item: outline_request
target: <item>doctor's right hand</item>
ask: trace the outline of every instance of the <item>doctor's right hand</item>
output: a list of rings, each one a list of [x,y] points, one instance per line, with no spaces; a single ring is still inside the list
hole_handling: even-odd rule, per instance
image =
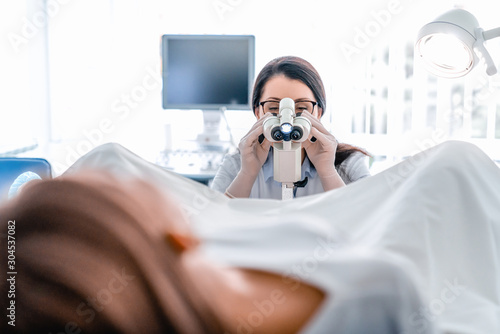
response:
[[[272,143],[263,137],[263,124],[266,119],[273,115],[269,114],[263,116],[256,122],[245,136],[241,140],[238,147],[241,155],[241,168],[240,172],[255,179],[267,158]],[[259,143],[259,138],[262,134],[263,141]]]
[[[253,185],[258,175],[258,174],[267,158],[271,146],[271,142],[264,138],[260,143],[259,138],[263,133],[263,123],[271,114],[268,115],[264,115],[256,122],[245,136],[241,140],[238,146],[241,158],[241,168],[235,178],[226,190],[225,195],[231,198],[247,198],[250,196]]]

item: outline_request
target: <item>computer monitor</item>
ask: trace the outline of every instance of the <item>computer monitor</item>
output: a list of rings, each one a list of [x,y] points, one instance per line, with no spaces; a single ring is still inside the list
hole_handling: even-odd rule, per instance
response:
[[[216,141],[219,135],[215,132],[219,125],[221,113],[225,110],[251,110],[251,92],[254,78],[255,64],[255,38],[251,35],[172,35],[168,34],[162,36],[162,79],[163,83],[162,104],[164,109],[202,110],[204,118],[204,131],[199,141],[210,142]]]

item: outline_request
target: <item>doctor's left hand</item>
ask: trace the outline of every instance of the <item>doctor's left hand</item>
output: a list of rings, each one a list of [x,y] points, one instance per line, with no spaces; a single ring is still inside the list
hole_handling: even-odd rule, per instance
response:
[[[336,172],[334,165],[338,143],[334,136],[323,126],[319,119],[308,113],[304,112],[302,116],[308,119],[312,124],[309,138],[301,144],[303,145],[309,159],[317,171],[320,177],[325,176],[327,177],[337,173]],[[316,139],[314,142],[311,141],[312,137]]]

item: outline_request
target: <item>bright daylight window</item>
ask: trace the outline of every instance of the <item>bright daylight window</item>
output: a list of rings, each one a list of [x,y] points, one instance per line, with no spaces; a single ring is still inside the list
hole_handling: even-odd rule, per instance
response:
[[[27,47],[25,43],[18,44],[18,38],[22,38],[22,27],[20,18],[26,16],[26,1],[15,1],[13,2],[2,2],[0,5],[0,21],[2,25],[0,32],[1,36],[6,38],[2,38],[0,44],[0,84],[0,155],[10,151],[14,151],[32,143],[30,132],[31,125],[29,121],[30,112],[30,98],[29,63],[30,59]]]

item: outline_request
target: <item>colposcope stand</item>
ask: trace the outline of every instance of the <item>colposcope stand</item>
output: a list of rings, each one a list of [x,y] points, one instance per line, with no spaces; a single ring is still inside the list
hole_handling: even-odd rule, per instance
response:
[[[277,181],[282,183],[282,200],[286,200],[293,199],[294,183],[300,180],[301,176],[301,145],[302,144],[290,141],[285,141],[281,142],[273,143],[274,171],[274,179]]]

